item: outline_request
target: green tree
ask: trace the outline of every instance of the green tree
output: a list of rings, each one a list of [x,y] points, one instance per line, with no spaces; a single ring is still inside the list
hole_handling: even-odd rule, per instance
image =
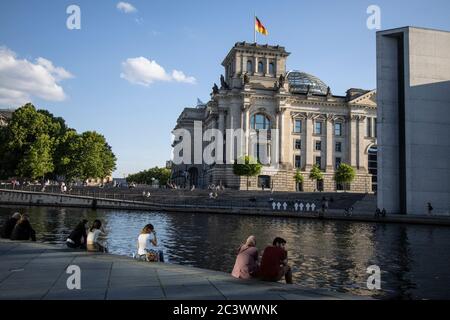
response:
[[[262,167],[261,163],[260,163],[251,157],[249,156],[244,156],[243,158],[239,159],[241,161],[235,161],[235,162],[233,166],[233,173],[238,176],[245,176],[247,179],[246,186],[247,184],[247,189],[248,191],[249,181],[249,177],[254,176],[256,176],[260,174]]]
[[[146,184],[151,185],[154,180],[158,180],[160,185],[165,185],[170,178],[171,174],[171,170],[166,168],[159,168],[158,166],[130,175],[126,178],[128,183],[134,182],[140,184]]]
[[[43,139],[41,135],[46,135],[51,141],[51,148],[49,152],[53,158],[54,149],[60,136],[67,130],[67,126],[62,118],[55,118],[50,112],[43,110],[37,110],[32,104],[28,103],[15,111],[8,125],[2,131],[0,135],[0,150],[1,158],[0,162],[2,169],[0,173],[4,179],[5,178],[16,175],[22,175],[26,172],[30,173],[31,168],[27,164],[29,164],[33,153],[36,153],[36,148],[42,147],[46,142],[40,142],[35,144],[38,139]],[[38,158],[34,157],[34,161],[38,161]],[[42,169],[48,165],[44,163]],[[28,179],[32,176],[24,176]]]
[[[18,175],[24,178],[48,177],[53,178],[63,176],[70,180],[74,179],[103,178],[110,175],[115,168],[116,158],[103,136],[94,132],[86,132],[80,135],[75,130],[68,128],[64,120],[59,117],[55,117],[49,112],[45,110],[37,110],[32,104],[28,103],[15,111],[7,126],[0,129],[0,178],[7,178]]]
[[[53,143],[51,138],[47,134],[42,134],[32,143],[30,147],[26,152],[25,157],[21,161],[18,166],[17,172],[23,177],[28,177],[32,179],[40,178],[44,179],[46,174],[52,172],[54,168],[53,164],[52,153],[52,147]]]
[[[90,178],[104,178],[112,174],[115,169],[116,158],[110,147],[103,136],[95,132],[89,131],[80,135],[80,142],[76,145],[79,148],[76,152],[77,156],[74,165],[76,169],[75,171],[79,173],[81,179],[86,180]]]
[[[298,169],[297,169],[295,174],[294,177],[297,187],[298,185],[303,183],[304,182],[304,178],[300,170]]]
[[[355,171],[353,167],[347,164],[343,163],[341,163],[337,169],[334,176],[334,180],[338,183],[342,183],[344,187],[344,192],[346,189],[347,185],[351,183],[354,180],[355,176]]]
[[[316,163],[312,168],[310,172],[309,178],[316,181],[316,183],[317,185],[317,181],[322,181],[323,179],[323,173],[320,169],[320,168]]]
[[[83,161],[80,154],[80,151],[82,147],[81,142],[82,142],[81,135],[78,135],[75,130],[68,130],[60,140],[56,148],[54,157],[55,169],[55,176],[64,176],[66,181],[72,181],[78,178],[81,179],[83,174],[81,165]]]

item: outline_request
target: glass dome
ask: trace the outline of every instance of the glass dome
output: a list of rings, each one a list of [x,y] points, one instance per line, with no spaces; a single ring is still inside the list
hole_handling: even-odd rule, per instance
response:
[[[293,70],[288,72],[286,77],[289,83],[291,92],[296,93],[307,93],[308,89],[308,86],[310,86],[310,93],[316,94],[327,95],[328,87],[323,81],[316,77],[307,73]]]

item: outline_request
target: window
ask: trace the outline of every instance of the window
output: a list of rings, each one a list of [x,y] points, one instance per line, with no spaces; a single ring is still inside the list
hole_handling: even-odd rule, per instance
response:
[[[316,141],[315,144],[315,149],[316,151],[320,151],[321,149],[321,141]]]
[[[335,136],[342,136],[342,123],[335,123]]]
[[[366,122],[367,128],[366,136],[368,137],[371,137],[371,132],[372,118],[368,117],[367,120],[367,124]]]
[[[301,157],[300,155],[296,155],[295,158],[295,168],[301,168]]]
[[[251,121],[251,125],[252,129],[259,130],[269,130],[270,128],[270,121],[267,116],[266,116],[263,114],[256,114],[252,116]]]
[[[247,71],[248,73],[252,73],[253,71],[253,64],[251,60],[248,60],[247,63]]]
[[[295,120],[294,125],[294,132],[297,133],[301,133],[302,129],[302,121],[300,120]]]
[[[300,139],[296,139],[295,142],[295,149],[300,150],[301,148],[301,141]]]
[[[316,160],[315,163],[320,169],[321,167],[321,158],[322,157],[318,156],[314,159]]]
[[[342,152],[342,143],[340,142],[336,142],[335,145],[335,152]]]
[[[322,133],[322,122],[317,121],[316,123],[315,121],[315,129],[314,133],[317,135],[321,135]]]
[[[272,61],[269,65],[269,73],[272,75],[276,74],[275,73],[275,69],[274,64]]]
[[[257,114],[252,117],[251,124],[252,128],[256,130],[266,130],[270,129],[270,120],[263,114]]]
[[[261,60],[259,63],[258,61],[258,72],[260,73],[264,73],[264,64]]]
[[[335,160],[335,168],[337,169],[340,165],[342,161],[343,160],[339,157],[336,157]]]

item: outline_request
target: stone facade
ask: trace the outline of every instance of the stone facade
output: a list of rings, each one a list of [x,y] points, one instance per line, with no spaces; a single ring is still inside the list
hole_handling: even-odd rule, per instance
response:
[[[211,184],[221,184],[231,188],[247,189],[247,178],[234,176],[232,168],[234,160],[241,155],[249,155],[259,158],[262,148],[267,153],[270,163],[264,166],[259,177],[250,177],[249,182],[249,189],[272,188],[276,191],[292,191],[299,189],[293,177],[298,169],[304,177],[303,185],[299,187],[304,191],[314,191],[318,187],[315,181],[309,179],[309,172],[316,162],[324,172],[323,191],[335,191],[337,187],[333,179],[335,169],[339,163],[347,163],[355,168],[357,175],[350,187],[351,192],[371,192],[373,187],[369,166],[376,172],[368,158],[369,150],[376,150],[376,90],[348,89],[346,96],[336,96],[331,93],[331,89],[318,78],[303,72],[295,71],[286,72],[286,60],[289,54],[284,47],[253,44],[241,42],[235,44],[222,63],[226,73],[221,78],[221,86],[214,85],[210,101],[193,108],[185,108],[179,117],[174,132],[178,129],[186,129],[195,137],[194,123],[200,121],[202,130],[218,129],[226,143],[228,130],[243,129],[240,153],[235,147],[229,148],[225,142],[222,150],[224,161],[207,164],[192,153],[189,162],[174,164],[172,168],[172,180],[179,185],[185,184],[205,187]],[[268,133],[268,141],[258,145],[252,144],[252,137],[264,132]],[[173,147],[183,143],[181,137],[175,136]],[[195,150],[194,138],[189,145]],[[203,150],[208,143],[202,142]]]

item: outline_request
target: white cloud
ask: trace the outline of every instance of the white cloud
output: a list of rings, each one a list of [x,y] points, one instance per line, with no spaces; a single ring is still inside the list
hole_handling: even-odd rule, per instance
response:
[[[56,80],[59,81],[67,79],[73,78],[72,74],[61,67],[54,67],[53,63],[45,58],[39,57],[40,58],[36,59],[37,64],[38,64],[44,67],[49,73],[53,74]]]
[[[156,61],[148,59],[144,57],[138,57],[134,58],[130,58],[123,62],[122,63],[122,72],[120,76],[121,78],[125,79],[131,83],[147,86],[157,81],[173,81],[185,83],[195,84],[197,80],[193,77],[187,76],[181,71],[173,70],[171,74],[167,73],[163,67],[159,65]]]
[[[35,63],[29,61],[25,59],[18,59],[14,52],[5,47],[0,47],[0,105],[11,107],[19,106],[32,100],[32,97],[37,97],[51,101],[63,101],[66,97],[63,89],[59,84],[60,81],[74,77],[73,75],[62,67],[55,67],[51,61],[44,58],[38,58]]]
[[[192,84],[194,84],[196,83],[196,79],[194,77],[190,76],[186,76],[182,71],[174,70],[173,69],[172,76],[172,77],[175,81],[180,82]]]
[[[137,10],[134,6],[129,3],[125,2],[119,2],[116,7],[117,7],[118,10],[123,12],[126,13],[132,13],[137,12]]]

